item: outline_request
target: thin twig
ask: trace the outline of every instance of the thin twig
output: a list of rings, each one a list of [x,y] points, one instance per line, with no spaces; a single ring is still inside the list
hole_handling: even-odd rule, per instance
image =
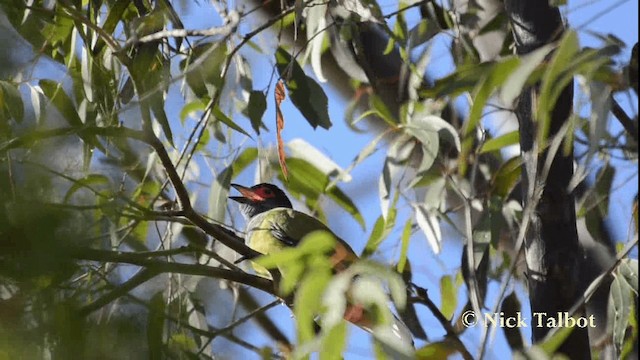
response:
[[[638,129],[636,123],[628,116],[624,110],[613,96],[610,97],[611,103],[611,111],[626,131],[628,135],[632,137],[637,144],[638,141]]]
[[[429,298],[427,290],[412,283],[411,285],[417,294],[416,302],[425,305],[430,310],[446,331],[446,337],[451,340],[456,344],[456,349],[458,350],[465,360],[471,360],[473,357],[459,337],[458,334],[453,326],[450,322],[439,309],[437,305]]]
[[[213,27],[206,29],[173,29],[160,31],[138,38],[134,36],[125,42],[124,49],[129,47],[138,43],[145,43],[152,42],[167,38],[183,38],[191,36],[227,36],[233,32],[239,22],[240,16],[236,11],[230,11],[226,19],[227,21],[224,25],[217,27]]]

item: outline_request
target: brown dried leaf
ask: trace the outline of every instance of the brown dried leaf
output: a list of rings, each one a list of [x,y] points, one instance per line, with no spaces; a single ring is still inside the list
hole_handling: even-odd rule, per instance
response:
[[[279,163],[285,179],[286,181],[288,178],[288,170],[286,166],[286,161],[284,148],[284,144],[281,133],[284,127],[285,121],[280,106],[281,102],[286,98],[286,94],[284,85],[281,79],[276,85],[275,90],[276,116],[277,140],[277,147]]]

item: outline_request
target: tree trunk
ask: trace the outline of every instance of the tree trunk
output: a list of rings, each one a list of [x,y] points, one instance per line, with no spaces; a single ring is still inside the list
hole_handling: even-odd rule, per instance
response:
[[[536,190],[544,186],[540,199],[532,215],[526,238],[525,245],[530,302],[532,314],[545,313],[549,316],[556,316],[558,312],[567,312],[582,293],[580,275],[583,253],[578,240],[576,225],[575,197],[567,188],[573,175],[573,154],[564,155],[562,147],[555,154],[545,180],[540,178],[549,150],[540,151],[536,141],[537,123],[534,119],[534,102],[538,88],[534,86],[521,93],[516,110],[520,128],[520,143],[523,162],[523,194],[525,204],[531,200]],[[549,6],[548,1],[507,0],[505,4],[508,15],[511,20],[518,54],[526,54],[561,37],[564,27],[558,8]],[[570,117],[573,99],[573,81],[562,92],[551,113],[551,123],[548,137],[549,141],[555,136]],[[590,350],[587,328],[576,328],[558,350],[572,359],[590,359]],[[550,328],[532,323],[533,341],[544,339]]]

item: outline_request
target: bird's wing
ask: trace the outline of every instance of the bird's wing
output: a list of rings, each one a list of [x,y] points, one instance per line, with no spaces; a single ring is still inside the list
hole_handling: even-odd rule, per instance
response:
[[[358,257],[348,244],[343,240],[336,236],[326,225],[316,218],[301,212],[292,209],[284,208],[276,208],[257,215],[249,223],[247,229],[247,236],[249,240],[249,246],[255,250],[264,254],[269,254],[289,246],[296,246],[301,240],[305,236],[314,231],[321,230],[331,233],[337,240],[335,251],[332,255],[332,261],[337,271],[343,270]]]

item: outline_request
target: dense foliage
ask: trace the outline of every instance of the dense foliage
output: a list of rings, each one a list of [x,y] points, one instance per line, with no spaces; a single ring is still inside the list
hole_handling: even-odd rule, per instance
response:
[[[552,41],[516,55],[511,21],[501,1],[471,2],[464,7],[432,1],[404,2],[390,6],[370,1],[221,2],[201,3],[158,1],[36,1],[0,0],[3,47],[0,58],[0,354],[13,358],[210,358],[248,354],[265,358],[304,357],[315,351],[323,358],[350,358],[349,338],[366,335],[350,332],[342,317],[346,300],[359,301],[378,315],[365,356],[438,359],[457,353],[468,359],[514,351],[536,358],[552,357],[569,334],[556,328],[529,347],[524,328],[466,328],[468,310],[514,316],[529,306],[523,251],[533,213],[558,204],[539,203],[555,155],[572,156],[575,170],[566,191],[575,195],[576,228],[584,256],[581,284],[565,284],[578,292],[571,314],[597,316],[599,327],[588,334],[592,353],[625,356],[637,350],[638,263],[637,258],[637,189],[625,199],[626,224],[608,217],[616,174],[622,171],[637,184],[637,54],[622,58],[633,45],[607,34],[595,34],[599,47],[581,47],[578,32],[570,29],[555,34]],[[277,284],[256,274],[241,257],[256,255],[242,241],[243,224],[234,205],[227,202],[232,181],[280,183],[300,208],[331,224],[348,216],[346,229],[334,229],[361,251],[362,260],[335,276],[324,254],[332,240],[316,234],[294,249],[259,259],[261,265],[286,267],[290,276]],[[530,189],[521,184],[521,166],[527,157],[509,150],[522,141],[512,109],[530,88],[536,87],[534,153],[544,159]],[[332,136],[338,131],[368,135],[368,141],[344,167],[301,133],[284,140],[293,123],[300,119]],[[415,334],[416,350],[397,343],[388,333],[389,303]],[[573,79],[577,79],[575,109],[561,127],[555,128],[552,117]],[[437,49],[445,54],[451,71],[436,80],[427,75]],[[342,130],[328,109],[345,94],[348,99]],[[367,202],[345,189],[358,189],[377,199]],[[507,132],[492,124],[495,119],[514,125]],[[623,239],[611,234],[612,227],[625,227]],[[335,152],[354,146],[334,142]]]

